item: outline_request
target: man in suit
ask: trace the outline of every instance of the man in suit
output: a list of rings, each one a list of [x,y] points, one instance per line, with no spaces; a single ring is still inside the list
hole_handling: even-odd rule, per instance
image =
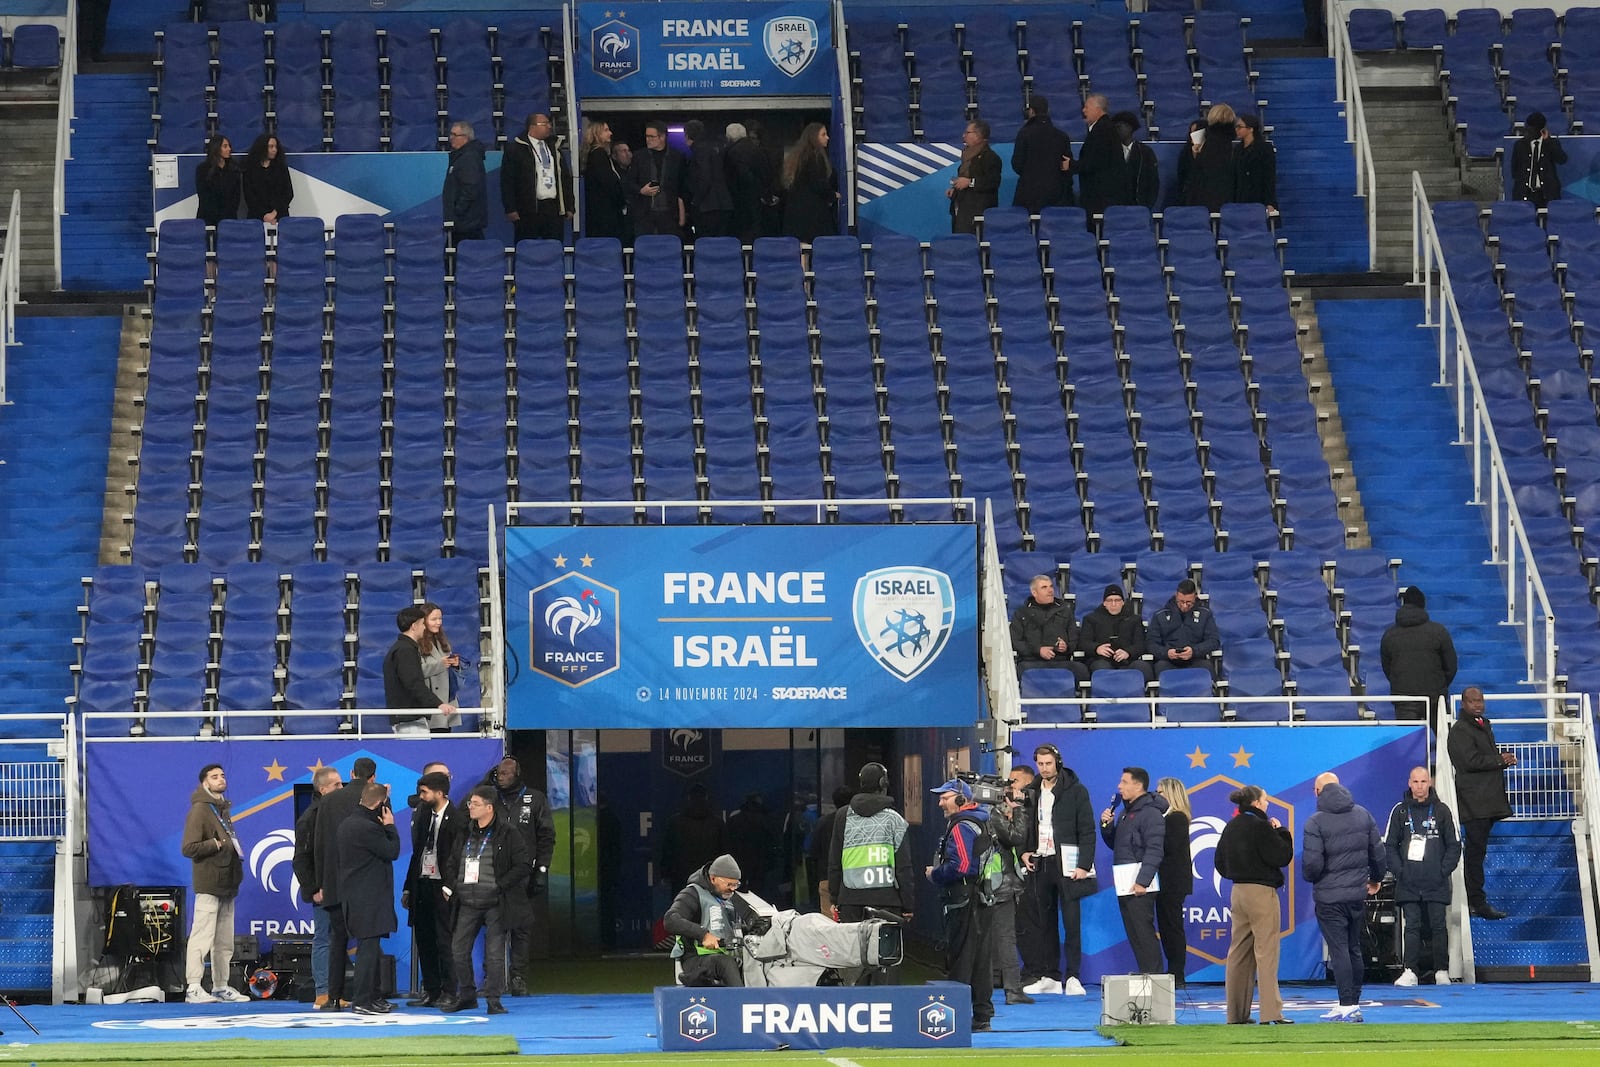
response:
[[[1102,213],[1107,206],[1117,203],[1124,182],[1124,163],[1122,147],[1108,115],[1108,100],[1103,94],[1091,94],[1085,101],[1081,111],[1088,127],[1077,158],[1070,169],[1078,178],[1078,200],[1092,223],[1094,215]]]
[[[451,952],[451,910],[444,894],[444,857],[453,852],[463,831],[464,819],[449,798],[450,778],[445,772],[433,771],[424,774],[417,783],[417,804],[411,820],[411,856],[402,891],[402,905],[407,908],[414,935],[423,989],[422,994],[407,1002],[409,1007],[427,1007],[455,991]]]
[[[357,811],[339,825],[337,836],[340,894],[348,932],[357,942],[352,1005],[356,1014],[379,1015],[392,1011],[394,1006],[384,998],[380,982],[381,939],[397,930],[398,924],[393,904],[393,865],[400,855],[400,841],[388,800],[388,787],[370,780],[363,786]]]
[[[329,929],[328,1000],[318,1007],[329,1012],[340,1011],[349,1002],[341,1003],[345,992],[345,963],[349,937],[341,895],[338,830],[342,823],[359,809],[363,790],[376,773],[376,763],[367,756],[354,761],[351,780],[342,787],[325,795],[318,803],[313,862],[318,889],[312,898],[326,913]]]
[[[507,219],[514,224],[516,240],[535,239],[563,240],[565,223],[573,216],[573,192],[571,175],[549,116],[541,112],[529,115],[524,135],[511,141],[504,152],[500,172],[501,200]]]
[[[1033,215],[1050,206],[1070,206],[1073,202],[1071,179],[1066,170],[1072,159],[1071,142],[1067,134],[1054,125],[1050,117],[1048,97],[1037,93],[1030,98],[1026,112],[1027,120],[1015,139],[1011,165],[1018,178],[1012,205],[1024,207]]]

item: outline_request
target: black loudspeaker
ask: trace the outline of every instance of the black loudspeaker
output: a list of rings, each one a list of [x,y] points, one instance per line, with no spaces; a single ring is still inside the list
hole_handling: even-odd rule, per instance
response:
[[[1401,929],[1399,905],[1392,899],[1368,899],[1366,906],[1366,919],[1362,931],[1362,949],[1364,964],[1364,981],[1374,983],[1390,983],[1397,977],[1403,968],[1401,961]]]
[[[279,938],[273,942],[272,950],[263,963],[279,977],[279,988],[274,994],[274,1000],[297,1000],[302,1003],[312,1003],[316,995],[311,963],[312,943],[310,938],[302,939]]]

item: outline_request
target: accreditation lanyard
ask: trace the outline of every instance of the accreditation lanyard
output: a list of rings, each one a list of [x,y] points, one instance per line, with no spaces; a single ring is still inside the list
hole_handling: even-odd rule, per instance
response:
[[[1426,833],[1418,833],[1414,820],[1413,810],[1408,809],[1408,823],[1411,833],[1407,849],[1406,859],[1410,862],[1419,862],[1424,859],[1427,839]],[[1424,825],[1425,831],[1435,826],[1434,819],[1434,807],[1431,803]]]
[[[209,803],[212,809],[229,840],[236,854],[243,858],[242,846],[230,821],[215,803]]]
[[[491,831],[483,835],[476,854],[466,856],[463,875],[463,884],[475,884],[479,881],[480,861],[492,835]],[[466,847],[470,850],[470,841]]]

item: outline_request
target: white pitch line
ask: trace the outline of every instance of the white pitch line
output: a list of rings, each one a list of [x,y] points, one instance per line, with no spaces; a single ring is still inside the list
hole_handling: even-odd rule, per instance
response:
[[[860,1067],[860,1065],[850,1059],[841,1057],[829,1058],[826,1062],[837,1067]]]

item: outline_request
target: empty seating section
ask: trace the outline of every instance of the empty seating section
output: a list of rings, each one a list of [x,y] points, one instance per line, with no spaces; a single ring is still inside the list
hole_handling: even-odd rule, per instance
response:
[[[489,24],[469,18],[453,19],[436,28],[412,21],[393,21],[380,26],[368,19],[350,18],[324,29],[300,20],[266,25],[246,20],[224,22],[213,28],[197,23],[175,23],[157,35],[156,83],[152,88],[152,145],[164,152],[199,152],[214,133],[231,137],[240,156],[258,132],[276,133],[287,151],[424,151],[445,147],[446,117],[473,122],[477,138],[491,145],[519,135],[528,113],[559,108],[560,14],[555,11],[521,11]]]
[[[1592,340],[1586,336],[1585,321],[1600,310],[1587,286],[1600,280],[1600,227],[1592,202],[1556,201],[1544,212],[1524,203],[1496,204],[1491,212],[1468,203],[1439,203],[1434,210],[1451,279],[1463,279],[1456,292],[1487,408],[1513,485],[1513,494],[1556,617],[1557,664],[1571,691],[1586,690],[1600,683],[1595,667],[1595,591],[1600,578],[1600,547],[1593,532],[1600,527],[1600,485],[1594,460],[1600,453],[1600,381],[1595,378]]]
[[[1171,139],[1183,136],[1188,123],[1214,102],[1227,102],[1240,112],[1260,111],[1240,17],[1228,12],[1148,12],[1129,18],[1100,14],[1089,6],[1068,5],[1019,16],[956,20],[929,13],[907,14],[906,21],[890,21],[879,15],[852,16],[847,32],[857,135],[865,140],[886,144],[914,139],[957,144],[967,121],[980,117],[991,123],[993,140],[1009,143],[1016,136],[1028,95],[1038,93],[1054,99],[1056,114],[1069,122],[1084,92],[1104,93],[1114,110],[1140,111],[1151,130]]]

